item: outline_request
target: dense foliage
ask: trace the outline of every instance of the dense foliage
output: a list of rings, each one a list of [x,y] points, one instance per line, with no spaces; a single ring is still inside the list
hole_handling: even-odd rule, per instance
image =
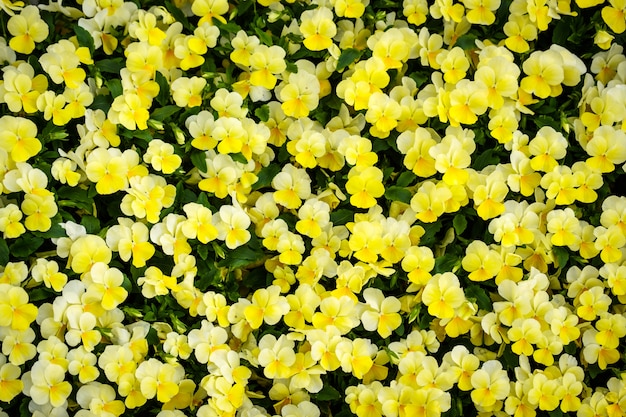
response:
[[[626,414],[626,379],[623,340],[626,335],[626,197],[622,196],[626,155],[626,58],[624,53],[625,0],[284,0],[194,0],[155,1],[91,0],[34,4],[0,0],[0,343],[0,416],[101,417],[132,416],[360,416],[620,416]]]

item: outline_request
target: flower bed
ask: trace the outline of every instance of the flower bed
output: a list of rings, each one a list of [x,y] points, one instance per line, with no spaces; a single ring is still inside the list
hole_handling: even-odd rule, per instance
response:
[[[623,187],[626,155],[626,57],[623,52],[626,10],[623,1],[465,0],[336,0],[315,2],[260,0],[180,0],[160,2],[89,0],[32,5],[5,0],[0,3],[0,193],[0,416],[244,416],[505,416],[620,416],[626,413],[623,339],[626,335],[626,200]]]

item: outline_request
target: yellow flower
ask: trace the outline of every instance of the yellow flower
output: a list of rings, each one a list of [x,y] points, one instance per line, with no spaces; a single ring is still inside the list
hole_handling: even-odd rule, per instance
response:
[[[401,305],[399,300],[394,296],[385,297],[381,290],[374,288],[368,288],[363,291],[363,297],[364,297],[367,309],[361,313],[361,321],[365,329],[369,331],[377,331],[381,337],[386,338],[390,336],[394,330],[402,324],[402,319],[399,313]]]
[[[0,230],[3,234],[4,239],[13,239],[18,237],[23,234],[26,230],[21,222],[23,214],[17,205],[11,203],[0,209]]]
[[[251,235],[248,229],[251,223],[250,217],[242,208],[235,206],[223,205],[218,212],[213,215],[213,223],[217,230],[218,234],[217,238],[224,241],[229,249],[233,249],[242,245],[250,240]]]
[[[385,190],[382,182],[383,178],[383,172],[378,168],[373,166],[360,169],[357,167],[352,168],[348,174],[348,181],[346,184],[346,191],[351,195],[350,202],[353,206],[360,208],[369,208],[376,205],[376,198],[380,197],[384,194]]]
[[[244,308],[244,314],[252,329],[258,329],[264,322],[270,325],[274,325],[278,323],[283,316],[289,312],[289,304],[286,298],[280,295],[280,286],[273,285],[266,288],[257,289],[252,296],[252,303]]]
[[[623,33],[626,29],[626,3],[622,0],[609,0],[610,6],[606,6],[602,9],[601,14],[604,21],[609,27],[612,31],[618,34]]]
[[[188,107],[190,108],[200,106],[202,103],[202,93],[207,83],[206,79],[199,77],[181,77],[174,80],[171,84],[172,97],[178,107]]]
[[[254,86],[264,87],[266,89],[273,89],[277,81],[276,74],[282,73],[286,68],[286,63],[284,60],[286,53],[284,49],[276,45],[269,47],[265,45],[260,45],[254,48],[254,52],[250,57],[250,66],[252,71],[250,77],[250,83]]]
[[[313,74],[303,70],[289,75],[288,82],[284,87],[280,88],[278,95],[282,103],[281,107],[286,116],[297,118],[308,116],[309,112],[316,109],[319,101],[320,85],[318,78]]]
[[[34,70],[30,64],[24,62],[15,67],[11,66],[5,67],[5,71],[3,75],[4,83],[2,86],[4,93],[3,99],[7,104],[11,112],[18,112],[23,109],[26,113],[34,113],[38,111],[37,106],[37,98],[48,88],[48,81],[44,74],[35,74]]]
[[[21,209],[26,217],[24,224],[27,229],[33,231],[39,231],[44,232],[49,230],[52,225],[51,220],[58,212],[58,208],[52,193],[46,190],[46,193],[30,194],[26,194],[25,198],[21,205]]]
[[[34,122],[25,118],[6,115],[0,118],[0,148],[4,149],[14,162],[24,162],[30,158],[38,154],[42,148],[42,144],[37,138],[37,127]]]
[[[482,241],[472,241],[466,249],[466,253],[462,260],[462,266],[466,271],[470,272],[469,277],[472,281],[484,281],[493,278],[500,270],[502,266],[502,259],[499,253],[491,249]]]
[[[64,405],[72,391],[72,386],[69,381],[65,381],[65,371],[60,365],[48,363],[41,361],[37,361],[32,367],[30,374],[31,385],[29,391],[30,396],[35,403],[39,405],[44,405],[49,403],[53,407],[60,407]]]
[[[276,203],[290,209],[294,209],[299,208],[302,204],[302,199],[306,199],[310,197],[311,191],[311,179],[304,169],[297,168],[291,164],[286,164],[278,174],[273,179],[271,185],[276,191],[272,194]]]
[[[489,360],[482,364],[481,368],[475,371],[470,378],[473,389],[471,393],[471,397],[474,403],[482,407],[491,407],[499,400],[503,400],[509,395],[510,389],[510,382],[506,372],[502,368],[502,364],[496,360]]]
[[[19,15],[14,15],[7,21],[7,28],[10,34],[14,36],[9,40],[9,46],[18,53],[29,54],[35,49],[35,43],[41,42],[47,38],[49,33],[49,27],[40,16],[39,10],[36,6],[30,5],[23,8]]]
[[[270,334],[266,334],[260,340],[258,346],[259,350],[258,357],[259,364],[264,368],[263,373],[268,378],[288,378],[293,374],[292,367],[296,361],[296,354],[294,350],[294,345],[293,341],[287,339],[286,335],[281,335],[278,339],[274,336]]]
[[[446,272],[442,274],[437,274],[432,277],[426,285],[422,294],[422,301],[428,308],[428,312],[433,316],[444,319],[454,317],[455,309],[461,307],[466,300],[464,293],[457,276],[451,272]]]
[[[192,3],[191,10],[196,16],[202,17],[201,18],[197,25],[205,23],[213,24],[213,19],[216,19],[225,24],[227,20],[222,16],[227,13],[229,8],[229,3],[225,0],[197,0]]]
[[[28,302],[28,295],[23,288],[9,284],[1,283],[0,286],[0,325],[9,327],[15,330],[26,330],[35,319],[37,315],[38,310],[36,306]]]
[[[89,382],[79,388],[76,396],[76,400],[81,407],[85,410],[89,410],[94,413],[101,413],[108,416],[117,417],[123,414],[125,410],[124,402],[116,399],[116,392],[112,386],[98,382]]]
[[[561,84],[565,78],[562,56],[557,52],[553,50],[545,51],[534,51],[524,62],[522,66],[524,72],[527,76],[522,79],[520,85],[521,89],[528,93],[531,93],[541,98],[558,95],[562,91]]]
[[[105,263],[98,262],[92,266],[89,272],[84,275],[84,280],[88,282],[91,279],[91,283],[88,287],[85,296],[86,302],[100,302],[103,308],[108,311],[115,308],[127,298],[128,292],[122,286],[124,279],[122,272],[116,268],[109,268]]]
[[[558,164],[557,160],[565,157],[568,143],[562,133],[555,130],[549,126],[543,126],[537,133],[535,137],[529,142],[529,151],[533,156],[530,166],[536,171],[551,172]]]
[[[336,25],[333,21],[333,11],[323,6],[316,9],[304,11],[301,15],[300,31],[304,37],[304,44],[306,48],[312,51],[318,51],[328,49],[332,44],[332,38],[336,35],[337,31]]]
[[[177,363],[173,364],[163,363],[156,359],[151,358],[139,364],[135,373],[136,378],[140,383],[141,394],[148,399],[156,398],[160,403],[165,403],[171,400],[179,391],[179,384],[182,380],[185,372],[183,366]]]

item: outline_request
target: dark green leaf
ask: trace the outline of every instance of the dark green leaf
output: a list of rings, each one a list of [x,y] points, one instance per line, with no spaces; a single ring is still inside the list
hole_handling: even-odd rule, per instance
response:
[[[97,234],[99,233],[101,229],[100,222],[96,217],[87,215],[85,215],[81,217],[81,222],[80,224],[85,227],[87,233],[92,234]]]
[[[6,266],[10,259],[9,254],[10,254],[8,245],[3,237],[0,237],[0,266]]]
[[[268,46],[272,46],[273,45],[272,38],[271,34],[268,33],[262,30],[258,27],[254,27],[254,30],[257,36],[258,36],[262,43]]]
[[[437,258],[436,257],[433,273],[440,273],[451,272],[454,268],[460,261],[459,257],[454,255],[449,254],[445,254]]]
[[[227,267],[232,269],[241,268],[249,265],[263,258],[263,253],[255,250],[250,247],[246,246],[241,246],[226,253],[225,259],[219,262],[218,265],[220,267]]]
[[[14,241],[14,242],[10,247],[10,254],[18,258],[25,258],[35,253],[43,243],[45,239],[30,235],[23,235]]]
[[[424,235],[420,239],[420,245],[425,246],[430,246],[434,244],[436,239],[436,235],[442,227],[442,222],[438,221],[440,222],[429,223],[421,225],[425,231]]]
[[[458,46],[463,49],[465,50],[469,50],[476,49],[476,35],[471,33],[469,33],[459,37],[454,45],[454,46]]]
[[[405,188],[396,186],[386,187],[385,194],[385,198],[391,201],[399,201],[404,203],[409,204],[412,196],[411,192]]]
[[[254,113],[262,122],[266,122],[269,120],[270,110],[268,105],[266,104],[265,104],[255,109]]]
[[[235,34],[242,29],[238,24],[233,21],[231,21],[227,23],[223,23],[217,19],[213,19],[213,22],[218,28],[221,32],[226,32]],[[244,13],[238,8],[236,9],[239,14]],[[249,8],[249,6],[251,2],[247,2]]]
[[[96,95],[98,96],[95,96],[93,103],[88,107],[94,110],[100,109],[106,113],[110,109],[111,103],[111,98],[103,95]]]
[[[469,285],[465,290],[465,294],[468,299],[474,299],[476,302],[479,308],[488,311],[492,311],[492,302],[484,288],[478,285]]]
[[[191,160],[193,164],[199,171],[203,172],[207,172],[206,155],[204,152],[200,151],[192,151],[190,155]]]
[[[267,167],[263,167],[257,175],[257,182],[253,185],[252,189],[256,191],[257,190],[270,186],[271,182],[276,175],[280,172],[281,168],[279,164],[269,164]]]
[[[320,401],[331,401],[336,400],[342,397],[342,394],[330,384],[324,384],[323,388],[318,393],[313,395],[313,398]]]
[[[481,170],[486,167],[491,165],[495,165],[500,163],[500,159],[495,153],[495,149],[491,148],[485,151],[479,155],[473,160],[472,164],[472,168],[476,170]]]
[[[565,247],[553,246],[552,248],[552,252],[554,256],[556,267],[560,268],[564,268],[566,266],[569,259],[569,252],[567,248]]]
[[[340,72],[358,59],[361,55],[361,51],[354,48],[350,48],[343,50],[338,59],[337,64],[337,71]]]
[[[406,187],[410,185],[417,177],[413,172],[409,171],[403,171],[398,177],[395,182],[395,185],[399,187]]]
[[[153,111],[150,117],[155,120],[159,121],[163,121],[169,118],[173,115],[182,110],[180,107],[173,105],[167,105],[169,106],[160,107]]]
[[[244,155],[241,153],[240,152],[236,153],[230,154],[230,157],[234,160],[232,161],[238,162],[243,164],[247,164],[248,162],[248,161]]]
[[[166,9],[170,12],[175,19],[176,21],[181,22],[186,29],[191,29],[191,26],[187,18],[182,11],[174,5],[173,5],[171,1],[165,1],[165,5]]]
[[[169,101],[170,95],[170,87],[168,82],[162,74],[158,70],[155,74],[155,80],[159,86],[159,92],[156,98],[156,100],[161,106],[165,106]],[[157,109],[152,115],[151,117],[162,122],[165,119],[159,119],[155,117],[155,113],[161,109]],[[181,109],[176,106],[172,106],[178,109]]]
[[[55,297],[56,293],[51,289],[43,287],[37,288],[28,290],[29,300],[31,302],[35,302],[44,300],[48,299],[48,301],[51,297]]]
[[[101,72],[105,73],[109,73],[119,75],[120,70],[124,67],[124,63],[122,58],[112,58],[108,59],[102,59],[96,61],[95,65]]]
[[[120,79],[110,79],[106,81],[105,82],[105,83],[110,92],[112,97],[114,98],[119,96],[123,94],[123,90]]]
[[[331,212],[330,217],[331,222],[335,225],[343,225],[354,220],[353,214],[355,213],[351,210],[345,209],[340,209]]]
[[[455,215],[453,219],[453,226],[455,231],[457,235],[461,235],[466,229],[468,223],[466,217],[462,214],[460,213]]]
[[[89,50],[91,55],[93,55],[94,49],[94,42],[93,38],[89,32],[82,27],[78,25],[74,25],[74,28],[73,28],[77,38],[77,40],[80,46],[87,47]]]

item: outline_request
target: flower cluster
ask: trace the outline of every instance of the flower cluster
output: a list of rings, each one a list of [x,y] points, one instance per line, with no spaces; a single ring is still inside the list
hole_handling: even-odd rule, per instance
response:
[[[623,0],[433,0],[175,0],[171,2],[99,0],[37,4],[6,0],[0,2],[0,241],[0,415],[75,417],[159,416],[317,417],[329,415],[366,417],[552,415],[617,416],[626,414],[626,371],[622,348],[626,332],[626,203],[621,184],[626,176],[626,56],[623,49],[626,7]]]

